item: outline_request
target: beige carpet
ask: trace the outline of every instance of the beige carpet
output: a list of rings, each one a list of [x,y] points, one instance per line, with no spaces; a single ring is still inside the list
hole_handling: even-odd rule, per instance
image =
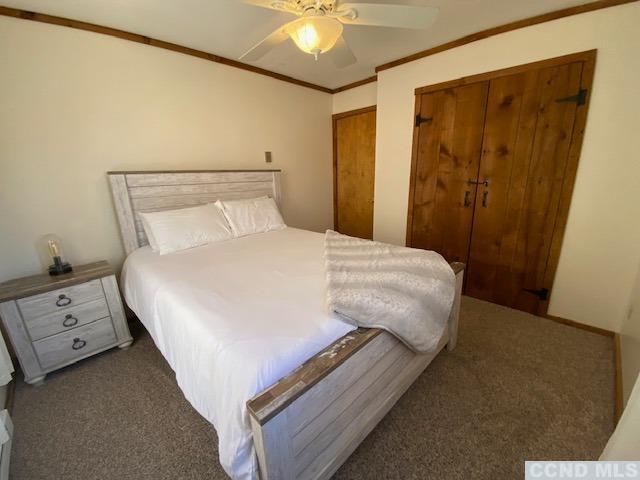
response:
[[[596,459],[613,429],[614,373],[612,339],[469,298],[463,299],[458,349],[443,353],[436,359],[337,473],[335,479],[522,479],[524,459]],[[212,428],[184,400],[171,371],[144,330],[133,332],[137,342],[127,351],[112,350],[49,376],[44,386],[31,387],[18,380],[12,415],[16,431],[11,463],[12,479],[226,479],[217,459],[217,438]]]

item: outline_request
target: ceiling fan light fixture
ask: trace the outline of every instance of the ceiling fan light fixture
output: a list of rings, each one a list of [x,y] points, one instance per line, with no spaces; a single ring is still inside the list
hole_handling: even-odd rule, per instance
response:
[[[314,55],[317,59],[319,54],[324,53],[332,49],[341,35],[343,30],[342,24],[336,19],[323,16],[305,16],[287,26],[286,32],[301,51]]]

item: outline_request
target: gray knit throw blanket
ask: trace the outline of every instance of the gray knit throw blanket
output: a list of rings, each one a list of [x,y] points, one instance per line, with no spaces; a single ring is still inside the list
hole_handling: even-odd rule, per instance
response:
[[[325,237],[325,257],[327,281],[327,303],[329,308],[353,325],[370,328],[381,328],[391,333],[416,352],[425,353],[433,351],[444,333],[455,295],[455,275],[447,262],[436,252],[397,246],[351,237],[329,230]]]

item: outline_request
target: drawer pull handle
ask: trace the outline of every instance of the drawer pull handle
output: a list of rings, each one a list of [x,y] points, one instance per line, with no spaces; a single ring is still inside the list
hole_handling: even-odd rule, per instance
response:
[[[78,338],[74,338],[72,347],[74,350],[78,350],[84,348],[87,342]]]
[[[59,307],[61,307],[69,305],[72,301],[70,298],[63,294],[62,294],[60,295],[59,296],[57,302],[56,300],[56,305]]]
[[[65,320],[63,322],[63,326],[66,327],[71,327],[77,324],[78,323],[78,319],[70,314],[68,314],[65,316]]]

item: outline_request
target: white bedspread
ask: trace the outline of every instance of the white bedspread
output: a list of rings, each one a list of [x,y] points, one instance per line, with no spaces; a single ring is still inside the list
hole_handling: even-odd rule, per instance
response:
[[[148,330],[157,346],[175,372],[177,381],[187,399],[199,413],[214,425],[218,434],[220,461],[227,473],[236,480],[257,478],[257,465],[245,402],[354,328],[326,310],[323,250],[324,235],[291,228],[282,230],[248,236],[162,256],[153,253],[149,247],[138,249],[127,258],[122,272],[122,283],[126,301]]]

